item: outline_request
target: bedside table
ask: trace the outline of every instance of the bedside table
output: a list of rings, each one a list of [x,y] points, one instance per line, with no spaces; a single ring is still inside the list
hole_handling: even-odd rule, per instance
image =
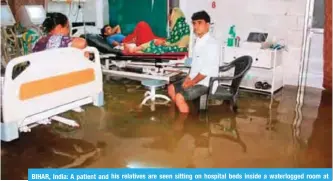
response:
[[[222,47],[222,61],[224,65],[231,62],[237,58],[241,56],[248,55],[252,57],[253,61],[252,65],[250,69],[244,77],[241,83],[240,87],[260,93],[266,93],[270,94],[272,99],[275,92],[279,91],[283,86],[283,77],[282,54],[282,50],[264,49],[253,48],[231,47]],[[266,82],[272,86],[268,89],[259,89],[255,87],[255,83],[260,81],[263,83]],[[224,75],[233,76],[234,69],[229,70],[231,71],[221,74]],[[227,82],[223,82],[222,84],[229,85],[231,84],[231,80]]]

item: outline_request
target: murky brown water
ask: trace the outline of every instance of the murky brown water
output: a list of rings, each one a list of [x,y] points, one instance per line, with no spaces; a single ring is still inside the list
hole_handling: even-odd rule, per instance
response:
[[[286,87],[274,96],[273,107],[270,112],[269,108],[270,98],[267,96],[242,92],[239,101],[239,112],[235,115],[231,114],[227,106],[217,104],[211,105],[207,114],[193,113],[187,117],[178,113],[172,105],[158,105],[153,113],[149,107],[138,108],[146,90],[138,82],[125,80],[117,82],[111,81],[105,83],[105,95],[106,103],[103,109],[90,106],[85,107],[85,113],[73,113],[65,115],[78,119],[81,125],[81,129],[71,129],[59,124],[37,128],[12,143],[2,143],[2,179],[21,179],[26,176],[27,168],[52,167],[94,167],[101,168],[124,167],[262,167],[332,167],[332,94],[313,89],[307,89],[305,99],[302,107],[299,130],[292,126],[295,121],[296,87]]]

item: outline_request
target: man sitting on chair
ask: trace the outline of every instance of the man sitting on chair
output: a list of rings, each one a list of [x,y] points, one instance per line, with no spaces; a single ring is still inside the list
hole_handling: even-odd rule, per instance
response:
[[[168,93],[171,98],[175,103],[181,113],[189,113],[189,107],[186,101],[196,99],[203,95],[207,93],[209,85],[210,77],[218,77],[219,61],[219,45],[217,41],[211,36],[209,32],[210,24],[210,16],[204,11],[193,13],[192,18],[193,29],[197,38],[196,39],[193,51],[191,69],[189,75],[184,79],[168,86]]]

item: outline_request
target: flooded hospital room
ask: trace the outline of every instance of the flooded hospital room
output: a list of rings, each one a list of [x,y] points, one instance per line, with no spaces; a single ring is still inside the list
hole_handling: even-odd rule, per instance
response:
[[[1,180],[27,180],[29,168],[332,168],[332,0],[327,0],[254,0],[248,1],[234,0],[28,0],[1,0]]]

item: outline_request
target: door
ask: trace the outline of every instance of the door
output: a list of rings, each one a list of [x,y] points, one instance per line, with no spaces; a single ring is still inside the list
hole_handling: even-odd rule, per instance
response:
[[[323,38],[324,16],[324,0],[307,0],[307,6],[305,18],[305,23],[303,33],[304,33],[303,37],[302,54],[301,64],[299,78],[299,83],[300,89],[298,90],[304,92],[304,87],[312,87],[322,89],[323,81]]]
[[[311,15],[309,18],[311,25],[309,31],[310,46],[306,56],[309,60],[308,61],[308,69],[306,73],[307,77],[306,86],[308,87],[312,87],[321,89],[323,88],[324,70],[323,72],[324,62],[323,50],[324,48],[323,44],[324,42],[324,8],[325,0],[313,0],[312,2],[313,12],[309,14]]]
[[[325,0],[307,0],[307,4],[305,20],[303,41],[302,50],[302,57],[300,70],[299,83],[296,101],[294,125],[295,126],[294,135],[299,139],[303,140],[307,140],[311,135],[313,122],[315,121],[316,116],[319,105],[321,101],[321,89],[323,89],[324,71],[324,58],[323,54],[324,50],[324,27],[325,21],[324,14],[325,4]],[[307,127],[308,131],[300,129],[303,127]],[[306,122],[302,117],[307,117]],[[311,89],[308,87],[313,87],[318,89]],[[303,107],[311,105],[311,107]],[[311,115],[312,117],[307,116]],[[303,133],[307,132],[307,134]]]

